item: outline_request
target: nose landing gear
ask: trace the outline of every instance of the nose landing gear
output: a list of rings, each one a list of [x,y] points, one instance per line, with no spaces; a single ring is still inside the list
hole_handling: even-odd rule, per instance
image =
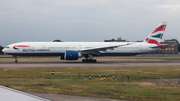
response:
[[[13,56],[15,59],[15,63],[18,63],[17,56]]]
[[[15,60],[15,63],[18,63],[18,60]]]

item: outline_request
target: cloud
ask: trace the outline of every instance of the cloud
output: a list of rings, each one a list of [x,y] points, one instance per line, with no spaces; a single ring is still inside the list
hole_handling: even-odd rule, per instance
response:
[[[177,22],[180,18],[180,14],[178,13],[180,10],[180,0],[123,0],[125,1],[119,0],[50,0],[52,1],[46,0],[0,0],[0,34],[4,36],[13,36],[14,41],[8,42],[10,43],[29,40],[30,41],[50,41],[58,38],[65,41],[101,41],[105,38],[108,39],[113,38],[122,37],[129,40],[143,40],[157,25],[159,23],[164,20],[170,22],[170,24],[167,28],[169,29],[168,33],[178,33],[179,29],[176,27],[170,25],[178,26],[179,26]],[[9,39],[5,37],[6,38],[0,39],[0,43],[8,44],[5,40]],[[175,34],[170,34],[180,39],[180,37]],[[168,34],[164,37],[169,37]],[[139,33],[136,35],[133,33]],[[89,38],[83,38],[87,36]]]

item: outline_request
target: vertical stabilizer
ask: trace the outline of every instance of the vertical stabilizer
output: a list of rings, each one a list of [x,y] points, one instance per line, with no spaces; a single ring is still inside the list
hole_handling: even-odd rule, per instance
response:
[[[150,44],[160,44],[161,41],[165,30],[167,25],[167,22],[162,22],[162,23],[158,25],[156,29],[143,41],[146,42]]]

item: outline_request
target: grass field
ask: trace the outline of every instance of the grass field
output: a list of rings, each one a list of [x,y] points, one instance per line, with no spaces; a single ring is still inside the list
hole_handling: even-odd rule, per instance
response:
[[[175,82],[169,85],[166,85],[162,83],[138,82],[135,81],[139,80],[150,79],[175,78],[180,78],[180,66],[155,66],[153,67],[72,67],[48,67],[14,68],[8,67],[10,68],[0,68],[0,85],[9,86],[12,88],[24,91],[42,92],[62,94],[72,95],[85,96],[97,97],[108,98],[118,99],[142,101],[180,101],[180,85]],[[117,78],[124,76],[124,81],[118,80],[120,81],[83,81],[83,79],[88,77],[90,74],[92,78],[98,78],[99,73],[103,76],[107,77],[112,78],[113,75]],[[130,75],[130,80],[127,80],[127,75]],[[53,70],[55,73],[54,75],[50,75]],[[80,73],[80,77],[78,77],[78,73]]]

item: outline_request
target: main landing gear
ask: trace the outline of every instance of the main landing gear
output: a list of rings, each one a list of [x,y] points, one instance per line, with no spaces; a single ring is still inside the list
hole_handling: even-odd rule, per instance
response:
[[[83,59],[82,62],[85,63],[96,63],[98,61],[95,59]]]
[[[95,59],[93,59],[93,55],[91,54],[88,55],[84,57],[87,59],[83,59],[82,62],[85,63],[96,63],[98,61]]]

